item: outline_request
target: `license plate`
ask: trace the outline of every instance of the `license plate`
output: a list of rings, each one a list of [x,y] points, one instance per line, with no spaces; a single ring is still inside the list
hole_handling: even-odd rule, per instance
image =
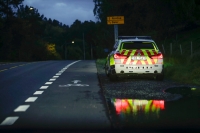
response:
[[[146,60],[146,57],[144,56],[132,56],[132,60]]]

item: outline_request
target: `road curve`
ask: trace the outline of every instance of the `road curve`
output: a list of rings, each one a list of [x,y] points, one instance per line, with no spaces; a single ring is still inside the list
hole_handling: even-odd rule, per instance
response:
[[[106,109],[103,102],[102,97],[99,93],[100,88],[98,84],[97,72],[95,62],[94,60],[90,61],[47,61],[27,63],[23,63],[23,66],[19,66],[20,63],[11,64],[7,64],[8,68],[2,68],[8,70],[0,71],[0,108],[0,129],[62,129],[66,130],[70,129],[74,130],[81,129],[110,129],[110,123],[106,113]],[[19,67],[9,66],[9,65],[14,65]],[[15,68],[7,69],[13,67]]]

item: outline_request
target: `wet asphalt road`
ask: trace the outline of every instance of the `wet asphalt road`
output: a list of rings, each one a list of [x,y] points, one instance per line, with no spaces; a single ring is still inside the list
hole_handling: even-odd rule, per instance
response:
[[[106,130],[112,128],[106,112],[102,95],[100,95],[100,88],[97,76],[97,71],[95,61],[92,61],[51,61],[33,62],[29,63],[25,62],[1,65],[0,66],[0,124],[0,131],[4,131],[33,130],[57,130],[102,130]]]
[[[110,82],[106,76],[102,67],[97,66],[98,70],[98,77],[95,61],[43,61],[41,62],[21,62],[9,64],[0,64],[0,132],[4,131],[43,132],[52,132],[81,131],[79,132],[87,131],[92,132],[96,131],[101,132],[118,132],[122,133],[127,132],[149,132],[153,133],[184,132],[200,132],[200,86],[185,85],[165,80],[161,82],[150,79],[135,78],[135,79],[120,80],[116,82]]]

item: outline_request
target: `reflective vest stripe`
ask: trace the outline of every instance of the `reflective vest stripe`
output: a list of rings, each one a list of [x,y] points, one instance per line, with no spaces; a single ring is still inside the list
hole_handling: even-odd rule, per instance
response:
[[[147,66],[149,64],[147,60],[144,61]]]
[[[150,55],[154,55],[152,54],[151,54],[149,50],[146,50],[149,57],[148,61],[150,64],[155,64],[154,60],[150,58],[152,56]]]
[[[154,50],[151,51],[155,54],[153,55],[155,55],[158,53]]]
[[[131,59],[132,61],[131,57],[132,56],[128,57],[126,64],[131,64]]]
[[[148,63],[146,64],[147,63],[143,60],[142,59],[141,64],[144,65],[148,65]],[[146,52],[141,50],[141,52],[140,50],[141,56],[145,56],[144,52]]]
[[[148,65],[149,64],[153,64],[152,60],[149,58],[147,58]]]
[[[131,60],[131,64],[136,64],[137,62],[137,60]],[[135,56],[138,54],[138,50],[136,50],[134,54],[134,50],[132,55]]]
[[[139,59],[136,64],[137,65],[142,65],[141,61]]]
[[[126,50],[128,51],[127,56],[129,59],[129,57],[132,52],[132,50]],[[127,64],[126,63],[128,59],[125,59],[124,58],[123,64]]]
[[[138,49],[136,50],[121,50],[121,52],[119,52],[123,55],[125,55],[129,58],[125,59],[119,59],[121,60],[116,62],[118,63],[125,64],[142,65],[150,65],[154,64],[159,63],[163,63],[162,62],[160,59],[158,63],[158,61],[158,59],[153,59],[149,58],[153,55],[154,55],[158,53],[156,50],[142,50]],[[132,56],[138,56],[139,52],[141,55],[141,56],[145,56],[146,58],[146,60],[132,60]]]
[[[151,54],[149,51],[150,50],[146,50],[146,52],[150,58]]]
[[[121,53],[123,56],[126,51],[127,50],[125,50],[124,49]]]

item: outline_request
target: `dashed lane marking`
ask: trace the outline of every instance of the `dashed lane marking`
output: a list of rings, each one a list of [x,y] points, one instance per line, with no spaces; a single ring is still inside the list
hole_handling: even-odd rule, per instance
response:
[[[10,67],[9,69],[17,68],[15,67],[23,66],[29,64],[36,63],[34,62],[30,63],[29,63],[18,65],[19,66]],[[4,70],[0,70],[0,72],[7,70],[9,70],[7,69],[2,69]],[[7,63],[10,64],[16,64],[14,63]],[[8,65],[6,64],[0,64],[3,65]]]
[[[30,97],[26,100],[24,101],[26,102],[35,102],[35,100],[39,97]]]
[[[40,89],[47,89],[49,87],[47,86],[44,86],[40,87]]]
[[[9,68],[12,69],[17,67],[19,66],[15,66],[13,67]]]
[[[21,105],[15,109],[14,112],[24,112],[31,106],[29,105]]]
[[[0,125],[0,126],[3,125],[11,125],[15,123],[15,121],[20,117],[16,116],[12,116],[14,117],[7,117]],[[70,66],[76,63],[77,62],[81,61],[82,60],[77,60],[79,61],[76,61],[66,66],[55,75],[57,76],[53,76],[49,81],[55,81],[59,76],[60,75]],[[29,105],[21,105],[17,107],[14,111],[15,112],[24,112],[31,106]],[[29,98],[24,101],[26,102],[33,102],[39,97],[29,97]],[[37,91],[32,95],[39,95],[43,93],[45,91]],[[40,89],[46,89],[50,86],[41,86]],[[45,85],[49,85],[53,83],[52,82],[46,82]],[[10,67],[13,68],[20,66],[23,66],[27,64],[22,64],[14,67]],[[2,71],[9,70],[7,69],[3,69],[5,70],[0,70],[0,72]],[[26,63],[29,64],[33,64],[31,63]],[[35,63],[34,61],[33,63]]]
[[[49,83],[49,85],[53,83],[51,82],[47,82],[44,84],[48,85]]]
[[[11,125],[20,117],[16,116],[12,116],[14,117],[7,117],[0,125]]]
[[[37,91],[33,94],[36,95],[38,95],[43,93],[45,91]]]
[[[2,69],[4,70],[0,70],[0,72],[8,70],[9,69]]]

